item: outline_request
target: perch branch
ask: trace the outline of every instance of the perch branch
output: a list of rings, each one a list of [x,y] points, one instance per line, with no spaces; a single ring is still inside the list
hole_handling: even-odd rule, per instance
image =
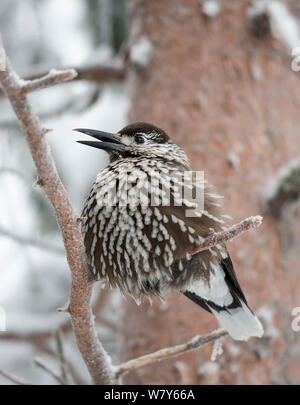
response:
[[[170,357],[188,352],[189,351],[197,349],[203,346],[224,336],[228,335],[228,332],[222,329],[218,329],[208,334],[201,336],[198,335],[196,336],[186,343],[179,345],[167,348],[162,349],[157,351],[137,358],[121,364],[115,368],[116,376],[119,377],[124,373],[158,361],[164,360]]]
[[[77,74],[75,80],[84,80],[94,82],[100,84],[104,84],[112,82],[120,82],[124,81],[126,72],[125,68],[121,62],[116,61],[112,61],[106,64],[97,63],[84,65],[75,67]],[[39,68],[39,71],[29,75],[25,75],[26,80],[35,80],[39,77],[45,75],[45,71]]]
[[[213,231],[196,247],[187,252],[193,255],[197,253],[210,248],[219,244],[224,243],[230,241],[239,236],[246,231],[259,227],[262,223],[262,216],[252,216],[245,219],[239,223],[234,225],[226,230],[219,232],[215,232]]]
[[[83,80],[93,82],[99,84],[106,84],[116,82],[123,82],[125,78],[126,72],[126,68],[121,62],[117,61],[112,61],[106,64],[97,63],[75,67],[74,69],[77,73],[76,77],[73,78],[76,80]],[[49,77],[52,73],[46,73],[44,69],[38,68],[34,74],[25,75],[25,79],[23,83],[26,87],[28,84],[28,92],[34,91],[39,88],[39,81],[42,79],[49,83],[52,79]],[[69,79],[64,80],[64,73],[70,70],[64,68],[59,72],[63,80],[60,80],[56,83],[51,83],[43,87],[48,87],[58,83],[62,83],[69,80]],[[0,90],[0,96],[4,95]]]
[[[66,191],[60,179],[48,145],[44,136],[45,132],[39,121],[38,117],[32,110],[26,97],[26,91],[21,91],[24,84],[12,69],[8,60],[6,59],[0,63],[3,70],[0,71],[0,82],[25,133],[36,168],[44,191],[52,205],[61,231],[72,276],[70,299],[70,313],[72,324],[78,347],[87,366],[95,384],[112,384],[114,380],[113,372],[107,361],[108,357],[97,335],[90,302],[91,298],[93,282],[88,276],[88,272],[82,236],[77,218]],[[25,82],[28,89],[39,89],[48,85],[48,80],[41,78],[38,85],[31,87]],[[64,80],[71,80],[77,75],[74,70],[64,71]],[[60,83],[59,79],[54,78],[55,72],[51,72],[51,84]],[[5,59],[5,52],[2,47],[1,54]]]

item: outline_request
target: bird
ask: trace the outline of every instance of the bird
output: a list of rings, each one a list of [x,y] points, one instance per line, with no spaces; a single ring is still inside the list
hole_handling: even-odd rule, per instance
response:
[[[225,229],[225,220],[228,216],[223,213],[222,196],[216,193],[212,185],[192,170],[187,156],[183,149],[173,141],[163,129],[145,122],[136,122],[126,126],[116,133],[105,132],[93,129],[79,128],[74,130],[92,137],[97,141],[78,140],[79,143],[106,151],[109,156],[109,164],[99,172],[85,201],[81,216],[85,219],[82,223],[82,231],[89,271],[92,277],[120,290],[124,294],[129,294],[139,303],[143,298],[162,297],[167,290],[178,291],[198,305],[215,316],[221,325],[233,339],[245,341],[252,337],[262,337],[263,328],[259,320],[250,308],[238,281],[232,262],[225,244],[219,244],[209,249],[197,252],[197,246],[213,231],[218,232]]]

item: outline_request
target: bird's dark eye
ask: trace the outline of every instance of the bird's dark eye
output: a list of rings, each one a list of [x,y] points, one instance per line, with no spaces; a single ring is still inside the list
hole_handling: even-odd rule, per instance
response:
[[[134,138],[136,143],[139,144],[143,144],[145,142],[145,138],[141,135],[135,135],[135,136]]]

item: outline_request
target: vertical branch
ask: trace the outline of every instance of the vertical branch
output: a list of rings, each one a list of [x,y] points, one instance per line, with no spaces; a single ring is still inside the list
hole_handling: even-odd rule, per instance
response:
[[[73,79],[78,74],[73,70],[61,72],[52,70],[46,78],[37,79],[33,84],[20,80],[12,69],[8,60],[5,56],[5,52],[0,43],[2,59],[1,63],[0,82],[8,98],[26,136],[30,150],[38,172],[39,182],[52,205],[61,231],[72,277],[70,296],[69,311],[78,347],[87,366],[95,384],[110,384],[114,382],[113,372],[110,365],[107,361],[107,356],[102,345],[97,336],[95,325],[90,303],[93,283],[89,278],[83,242],[79,224],[67,193],[60,179],[47,142],[45,138],[47,130],[41,126],[38,116],[33,112],[26,96],[27,92],[43,88],[50,85]]]

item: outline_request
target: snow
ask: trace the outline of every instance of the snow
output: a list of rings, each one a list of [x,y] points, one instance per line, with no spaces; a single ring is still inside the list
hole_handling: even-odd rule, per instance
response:
[[[148,38],[144,36],[141,36],[138,41],[134,44],[133,45],[130,51],[130,58],[131,62],[143,68],[145,68],[148,64],[150,60],[152,51],[152,45]]]
[[[220,339],[216,339],[218,340],[214,341],[213,348],[211,355],[211,359],[209,359],[213,362],[217,360],[217,358],[223,354],[222,340]]]
[[[294,47],[299,46],[300,41],[300,37],[299,24],[295,16],[293,16],[284,3],[277,1],[271,1],[268,5],[268,10],[271,17],[271,24],[274,34],[278,36],[288,48],[292,49]]]
[[[66,260],[63,256],[28,246],[22,246],[14,241],[0,235],[0,309],[5,310],[7,331],[23,335],[34,332],[54,330],[65,322],[68,315],[56,313],[56,309],[63,306],[68,297],[70,276]],[[44,120],[43,124],[55,130],[46,135],[51,147],[58,168],[74,205],[79,213],[87,192],[96,175],[108,161],[105,152],[84,149],[74,141],[80,136],[71,131],[73,127],[83,126],[111,131],[117,131],[127,123],[127,113],[129,105],[127,93],[119,86],[111,86],[104,89],[97,102],[90,108],[79,114],[72,111],[52,119]],[[41,230],[38,221],[40,214],[33,209],[32,197],[45,200],[42,189],[32,188],[36,175],[24,137],[15,134],[11,131],[3,131],[0,146],[0,186],[2,191],[0,199],[0,225],[22,236],[27,235],[33,238],[40,238]],[[37,370],[32,360],[36,353],[36,349],[19,341],[13,341],[8,348],[6,341],[1,341],[0,354],[2,368],[30,382],[53,384],[51,377]],[[67,84],[32,94],[30,98],[36,109],[47,111],[53,106],[58,107],[58,102],[63,103],[66,97],[80,98],[90,90],[90,85],[77,82],[71,85]],[[65,343],[69,353],[68,361],[74,364],[75,369],[80,371],[84,382],[88,382],[89,378],[73,340],[70,334]],[[101,335],[110,353],[118,353],[119,339],[116,335],[112,339],[111,330],[101,328]],[[42,240],[62,247],[61,235],[56,231],[43,234]],[[113,319],[117,322],[120,311],[116,311],[116,305],[111,302],[109,312],[114,311]],[[8,167],[14,170],[1,173],[1,167]],[[47,362],[52,361],[54,369],[57,363],[51,358],[47,358]],[[43,352],[38,352],[41,357],[46,357]],[[47,207],[53,219],[52,210]],[[0,384],[6,382],[0,378]],[[4,354],[9,349],[9,356]],[[18,356],[24,360],[19,361]]]
[[[290,51],[295,47],[299,46],[300,42],[300,35],[299,24],[297,19],[289,10],[286,4],[278,0],[255,0],[252,6],[248,11],[248,15],[250,16],[261,13],[266,12],[270,18],[271,28],[274,35],[279,38],[288,49]]]
[[[198,371],[199,375],[214,375],[218,373],[219,369],[219,364],[215,362],[211,361],[207,362],[204,363],[204,364],[200,366]]]
[[[47,0],[43,6],[41,17],[42,35],[47,42],[47,44],[54,54],[57,54],[63,65],[71,66],[85,62],[85,61],[91,52],[91,41],[88,40],[88,30],[81,30],[82,16],[85,11],[83,6],[83,2],[79,0],[68,1],[52,0]],[[66,31],[70,33],[70,35],[66,35]]]
[[[227,155],[227,159],[230,166],[230,167],[235,168],[237,168],[238,167],[240,163],[240,159],[238,154],[234,152],[229,152]]]
[[[221,9],[221,5],[219,0],[207,0],[203,2],[202,7],[202,13],[211,18],[217,17],[216,16],[220,13]]]
[[[60,120],[59,125],[55,124],[55,119],[47,120],[46,127],[54,128],[54,132],[49,133],[47,137],[59,168],[64,175],[64,179],[69,188],[68,191],[72,201],[77,211],[80,212],[84,198],[97,174],[108,162],[107,153],[91,148],[84,148],[75,141],[85,138],[84,135],[72,131],[73,128],[83,127],[88,128],[97,129],[110,132],[116,132],[126,125],[127,115],[129,104],[127,93],[120,88],[118,92],[114,87],[104,89],[102,94],[97,102],[90,108],[81,114],[64,114]],[[79,171],[78,166],[82,168]]]
[[[287,179],[292,177],[294,172],[300,172],[300,156],[299,156],[295,158],[289,163],[289,164],[281,168],[280,168],[275,177],[270,180],[265,187],[263,192],[265,201],[269,201],[273,199],[279,191],[281,187],[284,187],[284,184]]]
[[[274,322],[275,311],[274,310],[271,306],[264,306],[259,308],[256,312],[259,317],[262,321],[264,325],[265,333],[265,337],[274,338],[278,337],[280,335],[279,330],[275,327]]]
[[[116,372],[118,370],[117,366],[114,366],[113,363],[112,357],[106,352],[108,351],[104,351],[104,354],[105,360],[109,367],[112,371],[112,372]]]

